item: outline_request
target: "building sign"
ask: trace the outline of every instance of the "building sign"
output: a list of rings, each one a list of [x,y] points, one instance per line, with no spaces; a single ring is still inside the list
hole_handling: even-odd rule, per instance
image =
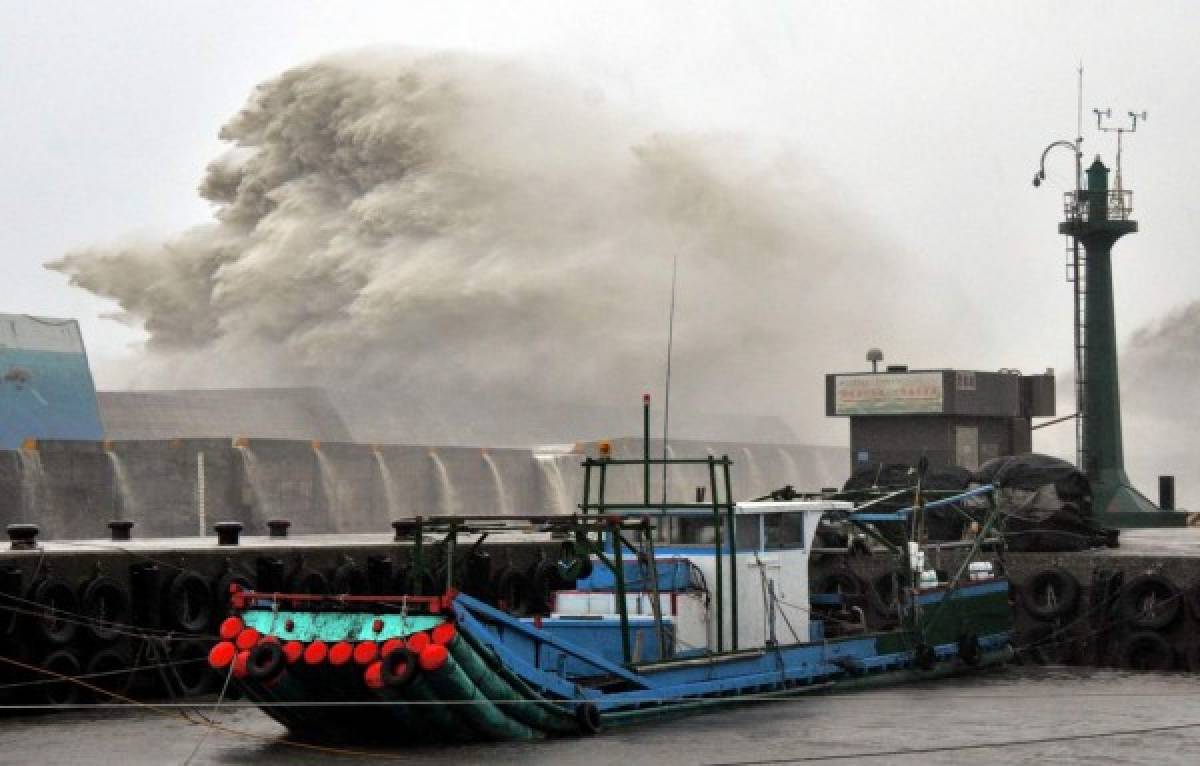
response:
[[[835,415],[845,415],[939,413],[943,412],[943,376],[941,372],[926,373],[912,373],[835,376]]]

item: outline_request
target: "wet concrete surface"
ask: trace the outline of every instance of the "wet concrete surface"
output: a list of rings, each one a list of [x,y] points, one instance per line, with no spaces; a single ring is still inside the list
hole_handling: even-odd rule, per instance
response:
[[[353,747],[338,751],[290,745],[284,730],[256,709],[227,701],[214,714],[212,704],[191,708],[101,708],[41,714],[8,711],[0,719],[0,764],[109,764],[116,766],[251,764],[257,766],[359,763],[616,764],[744,764],[818,762],[909,764],[1195,764],[1200,747],[1200,676],[1063,668],[1011,668],[986,676],[868,692],[750,703],[733,709],[602,733],[598,737],[527,743],[389,749]],[[215,729],[203,724],[198,711],[220,725]]]

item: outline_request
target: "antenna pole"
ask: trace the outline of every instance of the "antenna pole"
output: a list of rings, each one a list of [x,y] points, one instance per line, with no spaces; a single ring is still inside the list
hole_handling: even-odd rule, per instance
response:
[[[673,325],[675,313],[678,254],[673,255],[670,307],[665,382],[663,444],[662,503],[665,511],[668,494],[668,487],[667,483],[668,467],[666,461],[668,456],[669,417],[671,378],[671,368],[673,345]]]
[[[1082,134],[1083,116],[1083,76],[1084,72],[1082,60],[1081,59],[1078,69],[1077,98],[1077,125],[1076,148],[1076,192],[1082,191],[1082,148],[1083,138]],[[1078,247],[1077,241],[1075,246]]]

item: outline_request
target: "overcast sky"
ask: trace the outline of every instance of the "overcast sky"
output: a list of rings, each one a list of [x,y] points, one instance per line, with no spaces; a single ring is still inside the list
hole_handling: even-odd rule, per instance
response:
[[[920,366],[1066,368],[1070,366],[1071,304],[1056,224],[1072,172],[1069,152],[1052,155],[1048,183],[1036,191],[1029,183],[1044,145],[1075,134],[1075,67],[1084,61],[1086,152],[1113,155],[1113,140],[1095,133],[1091,107],[1148,110],[1149,118],[1125,144],[1125,185],[1133,189],[1140,233],[1121,242],[1115,256],[1118,326],[1122,335],[1198,297],[1200,266],[1192,251],[1200,226],[1191,198],[1196,166],[1191,137],[1200,122],[1193,84],[1200,81],[1200,5],[1194,3],[768,2],[686,3],[228,2],[65,3],[0,1],[0,169],[0,270],[6,286],[0,311],[80,318],[101,386],[122,357],[135,353],[140,332],[98,317],[113,308],[42,267],[70,249],[144,235],[165,235],[206,219],[211,211],[194,191],[206,164],[223,150],[216,131],[242,105],[256,83],[324,54],[371,45],[512,53],[577,81],[581,90],[658,129],[726,133],[750,143],[794,142],[831,181],[828,192],[901,256],[925,265],[948,292],[978,296],[971,302],[954,301],[959,317],[913,306],[930,320],[929,336],[886,351],[889,360]],[[828,369],[858,368],[871,339],[862,338],[826,364]],[[870,295],[848,310],[870,313]],[[959,342],[938,344],[949,333]]]

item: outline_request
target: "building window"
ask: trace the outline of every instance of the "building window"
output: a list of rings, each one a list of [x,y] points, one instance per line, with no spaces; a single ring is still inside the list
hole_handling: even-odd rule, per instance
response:
[[[976,373],[972,371],[956,371],[956,389],[959,391],[976,391]]]

